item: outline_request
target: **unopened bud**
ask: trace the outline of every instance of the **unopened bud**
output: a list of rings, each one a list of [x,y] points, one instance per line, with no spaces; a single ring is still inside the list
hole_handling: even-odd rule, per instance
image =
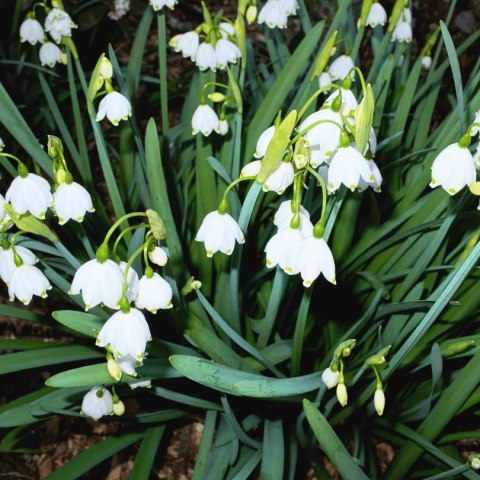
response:
[[[381,388],[377,388],[374,395],[374,405],[377,412],[380,417],[383,413],[385,406],[385,396],[383,391]]]
[[[120,400],[119,401],[113,404],[113,406],[112,410],[114,414],[118,416],[122,416],[125,412],[125,407],[124,403]]]
[[[148,253],[148,257],[150,261],[154,264],[159,266],[162,267],[166,265],[168,261],[168,257],[164,249],[160,247],[156,246],[152,248],[154,249],[149,250]]]
[[[246,15],[246,19],[248,24],[250,25],[255,22],[257,16],[258,10],[256,6],[257,5],[251,5],[247,8]]]
[[[61,168],[57,170],[56,175],[56,182],[59,186],[60,185],[65,182],[66,172],[63,168]]]
[[[208,97],[212,102],[219,103],[225,101],[226,97],[225,95],[219,92],[213,92],[208,95]]]
[[[261,161],[259,160],[255,160],[245,165],[241,171],[240,176],[241,178],[246,177],[252,177],[257,176],[261,169]]]
[[[190,277],[190,278],[182,289],[181,293],[184,297],[185,296],[196,290],[200,289],[202,285],[201,281],[197,280],[193,277]]]
[[[121,377],[122,377],[122,372],[118,364],[113,357],[114,356],[108,355],[107,358],[107,368],[110,375],[114,380],[119,381],[120,381]]]
[[[476,454],[472,454],[468,456],[468,465],[474,470],[479,470],[480,468],[480,455]]]
[[[348,396],[346,387],[344,383],[339,383],[336,390],[336,394],[338,401],[342,407],[346,406],[348,401]]]
[[[307,157],[305,155],[299,154],[295,154],[293,160],[294,158],[294,161],[296,168],[300,170],[301,169],[308,165]]]
[[[102,77],[110,79],[113,75],[113,68],[111,63],[110,60],[103,56],[102,61],[100,68],[100,74]]]
[[[429,56],[424,56],[421,61],[422,61],[422,66],[427,70],[429,70],[431,68],[432,62],[432,58]]]
[[[322,376],[322,380],[325,385],[329,389],[336,387],[338,383],[339,375],[339,371],[333,371],[331,368],[327,368],[323,371]]]

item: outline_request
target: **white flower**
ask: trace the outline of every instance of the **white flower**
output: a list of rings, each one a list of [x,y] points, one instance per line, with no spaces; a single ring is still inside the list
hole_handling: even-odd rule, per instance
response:
[[[10,278],[8,286],[8,292],[10,301],[12,301],[16,298],[27,306],[30,302],[34,294],[44,298],[48,297],[46,291],[52,288],[46,276],[35,266],[25,263],[20,266],[15,268]]]
[[[221,38],[217,43],[215,47],[215,51],[218,67],[222,70],[226,68],[228,63],[235,64],[240,57],[241,59],[241,54],[240,50],[236,44],[227,39]]]
[[[201,71],[203,71],[210,68],[212,71],[216,71],[218,65],[216,53],[215,48],[211,44],[204,42],[199,45],[195,58],[195,62]]]
[[[143,365],[143,362],[134,358],[130,355],[119,356],[116,354],[114,354],[114,358],[122,372],[133,377],[137,376],[135,369]]]
[[[432,60],[431,56],[427,55],[427,56],[422,57],[421,61],[422,63],[423,69],[424,67],[427,71],[428,70],[430,69],[432,64]]]
[[[372,160],[367,160],[373,179],[374,180],[370,183],[365,182],[361,177],[357,187],[359,191],[363,191],[370,186],[372,187],[374,191],[379,192],[381,191],[381,187],[383,180],[383,178],[379,169],[375,162]]]
[[[387,18],[387,14],[384,8],[380,3],[377,2],[372,4],[371,8],[366,20],[366,25],[374,28],[379,25],[385,25]]]
[[[199,35],[194,31],[190,31],[186,33],[178,35],[171,40],[170,43],[173,47],[176,52],[181,52],[184,58],[191,58],[194,62],[196,57],[199,45]]]
[[[476,180],[476,171],[472,155],[467,148],[463,148],[457,143],[448,146],[438,154],[433,163],[432,168],[432,179],[429,186],[433,188],[440,186],[452,196],[464,187],[471,185]]]
[[[235,35],[235,29],[233,25],[227,22],[220,22],[219,27],[220,35],[221,33],[222,38],[227,39],[230,35],[230,37],[234,37]]]
[[[50,184],[43,178],[36,174],[28,173],[26,177],[17,176],[12,182],[5,196],[6,201],[10,203],[15,211],[20,215],[29,212],[36,217],[41,219],[45,218],[45,214],[47,209],[53,205],[53,198],[50,189]]]
[[[286,15],[289,16],[295,14],[299,7],[298,4],[297,0],[280,0],[284,7]]]
[[[377,412],[380,417],[383,414],[385,406],[385,396],[383,391],[381,388],[377,388],[374,395],[374,405]]]
[[[137,297],[139,289],[139,277],[136,271],[131,267],[130,267],[127,274],[127,287],[126,296],[129,302],[133,302]],[[127,263],[122,260],[118,265],[122,273],[122,278],[127,264]]]
[[[285,6],[281,0],[267,0],[267,1],[259,12],[258,19],[259,24],[265,23],[269,28],[273,28],[277,27],[281,29],[286,28],[287,24],[288,17]]]
[[[325,385],[329,389],[336,387],[338,383],[339,373],[339,371],[332,371],[331,368],[327,368],[323,371],[322,376],[322,380]]]
[[[212,257],[218,250],[230,256],[233,251],[235,244],[235,240],[240,244],[244,243],[245,239],[238,223],[227,213],[221,214],[218,210],[209,213],[204,219],[196,236],[196,241],[204,242],[206,251],[207,257]]]
[[[4,208],[4,207],[7,203],[4,197],[0,193],[0,230],[4,230],[6,225],[10,220],[10,217]]]
[[[310,287],[317,278],[321,272],[329,282],[336,284],[334,259],[330,249],[324,239],[311,236],[287,252],[286,259],[286,265],[283,271],[291,275],[300,273],[305,287]]]
[[[240,175],[241,178],[246,177],[256,177],[259,173],[261,169],[261,161],[259,160],[255,160],[245,165],[242,169]]]
[[[342,104],[341,111],[344,116],[350,116],[353,112],[358,106],[358,102],[355,96],[351,90],[346,90],[342,88],[340,90],[336,89],[326,100],[324,105],[331,105],[338,96],[340,91],[342,95]]]
[[[128,382],[128,385],[132,390],[138,388],[150,388],[151,386],[151,381],[149,380],[137,380],[139,381]]]
[[[148,251],[148,257],[150,261],[154,264],[159,266],[162,267],[166,265],[168,261],[168,257],[164,249],[160,247],[156,246],[153,249]]]
[[[14,251],[9,247],[6,249],[0,248],[0,278],[8,285],[12,276],[14,271],[18,268],[14,261]],[[15,250],[17,254],[25,265],[34,265],[38,260],[33,252],[26,248],[21,246],[14,246]]]
[[[149,3],[156,12],[165,6],[173,10],[174,6],[178,3],[178,0],[149,0]]]
[[[97,114],[96,121],[100,121],[107,117],[110,122],[115,126],[119,125],[120,120],[127,120],[132,114],[132,109],[129,100],[122,94],[114,91],[106,94],[102,99],[99,105]]]
[[[39,51],[39,56],[40,62],[42,66],[48,65],[50,67],[54,67],[56,63],[60,63],[62,55],[60,48],[52,42],[45,42],[41,47]]]
[[[475,125],[471,128],[470,132],[472,137],[476,135],[480,130],[480,126],[476,125]],[[480,124],[480,110],[478,110],[475,115],[475,118],[473,123],[477,123]],[[0,138],[0,144],[2,143]],[[1,144],[0,147],[1,149]]]
[[[114,3],[114,10],[109,12],[108,15],[110,19],[117,21],[128,13],[130,9],[130,0],[115,0]]]
[[[278,231],[289,228],[294,215],[291,208],[292,201],[290,200],[282,202],[275,214],[273,222],[278,229]],[[300,210],[299,214],[300,218],[300,223],[299,228],[304,236],[312,236],[313,226],[310,220],[310,214],[304,207],[300,205]]]
[[[99,262],[96,258],[87,262],[80,267],[75,274],[69,294],[75,295],[81,292],[85,305],[85,311],[102,303],[108,307],[114,309],[119,308],[118,304],[122,295],[123,276],[119,265],[109,259],[104,262]]]
[[[256,149],[254,156],[256,158],[261,158],[265,156],[268,147],[270,143],[273,138],[275,131],[275,126],[271,126],[262,133],[257,142]]]
[[[411,24],[407,22],[403,21],[399,21],[395,27],[392,33],[392,41],[406,42],[407,43],[411,42],[413,34]]]
[[[273,191],[280,195],[292,184],[295,176],[293,166],[291,162],[287,162],[281,161],[278,166],[274,172],[270,174],[263,185],[263,192]]]
[[[287,254],[289,250],[301,244],[302,240],[305,238],[300,229],[293,229],[290,227],[278,231],[268,242],[265,248],[266,256],[266,265],[268,268],[272,268],[278,265],[283,269],[287,266]]]
[[[412,24],[412,13],[410,9],[411,8],[404,8],[402,12],[402,16],[399,18],[403,21],[407,23]]]
[[[103,326],[98,335],[96,341],[96,345],[101,347],[110,346],[114,354],[120,358],[130,355],[133,359],[141,361],[145,357],[146,343],[151,340],[150,330],[147,322],[142,312],[135,308],[131,308],[128,312],[118,311],[111,316]],[[122,368],[121,364],[118,365]]]
[[[106,388],[95,386],[84,397],[82,403],[81,412],[87,416],[97,420],[106,415],[111,415],[113,408],[113,398],[110,392]]]
[[[2,139],[1,137],[0,140],[0,152],[3,151],[4,147],[5,149],[5,144],[3,140]]]
[[[158,273],[150,272],[154,274],[150,278],[146,274],[140,279],[138,293],[135,303],[136,307],[140,309],[145,309],[155,314],[158,309],[167,309],[172,308],[172,298],[173,294],[172,289],[168,282],[161,277]]]
[[[350,71],[354,66],[353,60],[350,56],[346,55],[341,55],[332,62],[329,68],[329,73],[333,81],[338,80],[342,80],[347,77]],[[350,78],[354,78],[355,74],[355,70],[350,73]]]
[[[361,177],[368,184],[372,183],[374,179],[369,165],[366,159],[352,146],[340,147],[333,156],[329,167],[328,176],[328,188],[331,192],[335,192],[339,188],[342,183],[352,191],[356,189]]]
[[[20,41],[23,43],[28,41],[31,45],[35,45],[37,43],[44,43],[44,31],[42,25],[36,19],[28,18],[23,21],[20,27]]]
[[[218,131],[220,128],[220,121],[216,113],[213,108],[206,104],[197,107],[192,118],[192,134],[195,135],[200,132],[205,136],[209,136],[213,130]]]
[[[332,79],[329,73],[327,72],[322,72],[319,77],[319,88],[323,88],[327,86],[328,85],[332,84]]]
[[[64,182],[58,186],[57,190],[54,192],[53,197],[55,211],[59,219],[60,226],[64,224],[71,219],[78,222],[82,222],[86,212],[94,212],[91,196],[84,187],[75,182],[68,183]]]
[[[229,130],[228,122],[225,120],[221,120],[220,119],[218,128],[217,133],[224,136],[227,135],[227,134]]]
[[[58,43],[62,42],[61,41],[62,37],[70,37],[72,28],[76,28],[76,24],[72,20],[70,16],[63,10],[57,8],[53,8],[48,14],[45,20],[45,31],[49,33],[52,38]]]

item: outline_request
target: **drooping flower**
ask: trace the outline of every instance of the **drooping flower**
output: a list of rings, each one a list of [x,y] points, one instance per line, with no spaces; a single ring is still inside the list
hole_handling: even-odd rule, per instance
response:
[[[228,255],[232,254],[236,240],[238,244],[243,244],[245,240],[244,236],[237,222],[227,213],[221,213],[217,210],[209,213],[204,219],[196,236],[196,240],[204,243],[207,257],[212,257],[215,252],[219,251]]]
[[[117,354],[114,354],[114,358],[118,365],[121,371],[125,374],[135,377],[137,376],[136,369],[142,366],[143,362],[129,355],[118,356]]]
[[[85,188],[76,182],[65,182],[59,185],[53,196],[54,208],[59,220],[61,226],[71,219],[78,222],[82,222],[86,212],[94,212],[91,196]]]
[[[148,251],[148,257],[150,261],[154,264],[159,266],[162,267],[166,265],[168,261],[168,257],[164,249],[160,247],[156,246],[153,249]]]
[[[330,66],[328,71],[333,81],[338,80],[342,80],[346,78],[350,72],[350,78],[354,78],[356,72],[351,70],[354,66],[353,59],[348,55],[341,55],[332,62]]]
[[[45,214],[48,208],[52,206],[53,202],[53,197],[51,193],[49,183],[43,178],[35,174],[29,173],[25,176],[18,175],[12,182],[5,196],[6,201],[10,203],[15,211],[20,215],[29,212],[36,217],[41,219],[45,218]]]
[[[181,52],[184,58],[189,58],[195,61],[199,45],[200,39],[198,34],[194,31],[189,31],[189,32],[175,36],[170,40],[170,44],[176,52]]]
[[[263,191],[267,192],[269,191],[273,191],[280,195],[291,185],[293,184],[294,177],[295,175],[293,166],[291,162],[287,162],[281,161],[275,171],[270,174],[263,185]]]
[[[140,309],[145,309],[155,314],[158,309],[167,309],[172,308],[172,299],[173,293],[170,284],[157,273],[147,269],[144,276],[140,280],[138,294],[135,303],[136,307]],[[150,277],[147,275],[151,274]]]
[[[372,183],[374,179],[369,165],[366,159],[356,149],[351,146],[340,147],[333,156],[329,167],[328,176],[328,188],[331,192],[335,192],[342,184],[353,191],[357,188],[361,177],[367,184]]]
[[[300,229],[293,229],[289,227],[277,232],[268,242],[265,248],[266,256],[266,266],[269,268],[273,268],[278,264],[283,270],[287,265],[287,254],[289,250],[301,244],[302,240],[305,238]]]
[[[374,28],[379,25],[384,26],[387,20],[387,14],[383,6],[380,3],[376,2],[372,4],[372,5],[367,17],[366,21],[366,25]]]
[[[58,8],[53,8],[48,14],[45,20],[45,31],[48,32],[53,39],[56,43],[60,43],[63,37],[71,37],[71,33],[72,29],[78,27],[72,20],[70,16],[65,11]]]
[[[104,119],[105,115],[114,126],[117,126],[121,120],[127,120],[132,114],[131,104],[127,98],[119,92],[113,91],[105,95],[100,102],[96,118],[98,122]]]
[[[288,17],[285,6],[281,0],[267,0],[267,1],[259,12],[258,19],[259,24],[265,23],[269,28],[276,28],[276,27],[281,29],[286,28],[287,24]]]
[[[256,177],[259,173],[261,169],[261,162],[260,160],[257,160],[250,162],[243,167],[241,171],[240,176],[241,178],[246,177]]]
[[[403,11],[403,12],[392,33],[392,41],[396,40],[400,42],[404,42],[408,43],[412,41],[413,34],[412,29],[412,17],[410,9],[406,8]]]
[[[367,160],[373,179],[374,180],[370,183],[365,182],[361,176],[357,187],[359,191],[362,191],[369,187],[369,186],[373,188],[373,190],[377,192],[381,192],[381,187],[383,180],[381,173],[376,163],[372,160]]]
[[[128,13],[130,9],[130,0],[115,0],[114,3],[114,9],[108,13],[109,18],[113,20],[117,21]]]
[[[28,41],[31,45],[35,45],[37,43],[44,43],[44,31],[42,26],[38,20],[31,18],[26,18],[22,23],[20,27],[20,41],[23,43]]]
[[[46,276],[35,266],[24,263],[22,265],[15,268],[11,275],[8,286],[8,292],[10,301],[12,301],[16,298],[26,305],[28,306],[34,294],[35,295],[45,298],[48,296],[46,292],[52,288]]]
[[[265,155],[268,147],[270,143],[273,138],[275,131],[275,126],[271,126],[262,133],[257,142],[256,149],[254,156],[256,158],[263,158]]]
[[[133,389],[140,388],[150,388],[151,386],[151,381],[149,380],[137,380],[139,381],[128,382],[129,387],[133,390]]]
[[[228,134],[229,128],[228,122],[224,119],[219,121],[219,124],[217,132],[220,135],[224,136]]]
[[[451,195],[455,194],[466,186],[470,186],[476,179],[476,171],[472,155],[468,148],[463,148],[457,143],[448,146],[437,155],[432,165],[432,179],[429,186],[433,188],[440,186]]]
[[[228,39],[222,38],[217,43],[215,47],[215,51],[217,63],[219,69],[223,70],[227,67],[228,63],[235,64],[240,57],[241,59],[241,54],[240,50],[237,45]]]
[[[80,267],[75,274],[69,294],[75,295],[81,292],[85,305],[85,311],[102,303],[108,307],[114,309],[120,308],[118,304],[122,295],[123,276],[119,265],[109,259],[103,262],[94,259],[87,262]]]
[[[199,46],[196,53],[195,62],[199,69],[202,71],[210,69],[215,72],[218,66],[217,56],[215,49],[212,44],[206,42],[202,42]]]
[[[222,38],[226,39],[230,37],[234,37],[235,35],[235,29],[233,25],[227,22],[220,22],[218,27]]]
[[[192,118],[192,134],[195,135],[200,132],[205,136],[209,136],[213,130],[218,131],[220,128],[220,121],[216,113],[213,108],[206,104],[201,104],[196,109]]]
[[[322,374],[322,380],[325,385],[329,389],[336,387],[338,383],[339,376],[339,372],[338,370],[334,372],[330,367],[324,370]]]
[[[294,15],[297,11],[299,7],[298,4],[297,0],[280,0],[283,5],[285,12],[287,16]]]
[[[41,47],[39,51],[39,57],[41,65],[44,66],[46,65],[52,68],[58,63],[61,63],[62,53],[58,46],[51,42],[45,42]]]
[[[139,277],[136,271],[131,267],[130,267],[127,274],[127,287],[126,296],[129,302],[133,302],[137,298],[139,290]],[[127,263],[123,261],[119,262],[119,267],[122,273],[122,277],[123,277]]]
[[[84,396],[81,408],[81,412],[87,416],[92,418],[96,421],[100,419],[101,417],[112,414],[113,406],[113,398],[110,392],[106,388],[95,386]]]
[[[178,3],[178,0],[149,0],[149,3],[156,12],[165,6],[173,10],[175,5]]]
[[[129,312],[118,311],[111,316],[103,326],[98,335],[96,341],[96,345],[102,347],[109,345],[115,355],[121,358],[130,355],[133,359],[141,361],[145,357],[146,343],[151,340],[150,330],[147,322],[142,312],[135,308],[130,308]]]
[[[14,252],[9,245],[7,249],[0,248],[0,278],[8,285],[15,269],[18,268],[15,263],[14,258]],[[37,264],[38,260],[34,253],[30,250],[22,246],[15,246],[15,251],[20,258],[23,263],[27,265],[32,265]]]
[[[274,216],[273,222],[279,231],[290,227],[294,214],[292,211],[292,204],[291,200],[282,202]],[[300,219],[300,223],[299,228],[304,236],[308,236],[312,235],[313,226],[310,220],[310,214],[304,207],[300,205],[299,212]]]

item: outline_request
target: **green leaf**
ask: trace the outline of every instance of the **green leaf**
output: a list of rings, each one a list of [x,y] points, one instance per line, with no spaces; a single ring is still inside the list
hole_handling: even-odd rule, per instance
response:
[[[60,310],[52,313],[53,318],[60,323],[77,332],[81,333],[87,336],[95,338],[105,322],[99,317],[89,313],[71,310]]]
[[[159,427],[153,427],[146,430],[141,444],[135,459],[135,463],[130,475],[131,480],[148,480],[153,466],[158,449],[166,428],[164,425]]]
[[[27,213],[20,215],[16,213],[12,206],[8,204],[4,204],[4,208],[19,230],[41,236],[47,239],[53,243],[57,243],[58,238],[52,230],[44,223],[40,220],[29,213]]]
[[[283,478],[284,471],[285,451],[283,428],[282,420],[270,420],[266,419],[264,423],[263,450],[260,477],[263,480],[275,480]]]

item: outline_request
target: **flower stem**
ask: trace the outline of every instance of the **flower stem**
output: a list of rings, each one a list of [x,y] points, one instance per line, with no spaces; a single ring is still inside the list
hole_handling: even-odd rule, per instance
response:
[[[325,224],[327,201],[327,191],[326,187],[325,182],[319,173],[317,172],[311,167],[307,167],[307,170],[317,179],[321,186],[322,190],[322,211],[320,219],[315,225],[313,230],[313,234],[315,238],[322,239],[325,229]]]

